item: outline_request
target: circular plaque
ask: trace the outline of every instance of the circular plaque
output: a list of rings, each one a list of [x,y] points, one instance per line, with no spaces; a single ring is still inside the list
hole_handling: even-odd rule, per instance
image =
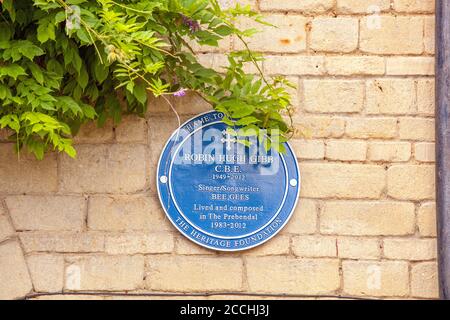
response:
[[[237,136],[230,134],[229,127],[222,121],[223,113],[213,111],[198,116],[185,123],[171,136],[162,153],[157,170],[157,186],[161,203],[169,219],[182,234],[201,246],[220,251],[236,251],[250,249],[267,241],[277,234],[289,220],[296,206],[300,189],[300,174],[296,158],[289,144],[285,143],[286,153],[279,153],[272,148],[268,151],[255,135]]]

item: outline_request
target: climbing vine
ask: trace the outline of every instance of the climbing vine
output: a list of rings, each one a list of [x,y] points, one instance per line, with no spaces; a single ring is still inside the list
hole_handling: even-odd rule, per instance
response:
[[[83,123],[95,120],[101,127],[109,117],[118,124],[123,114],[130,113],[142,116],[146,113],[149,94],[163,98],[174,110],[169,97],[182,97],[188,92],[195,93],[225,115],[224,121],[231,126],[230,132],[237,136],[257,135],[266,147],[281,151],[291,132],[290,114],[291,98],[286,88],[293,85],[281,77],[267,78],[258,67],[262,56],[249,50],[246,39],[258,31],[253,29],[241,30],[236,27],[238,18],[245,17],[266,25],[261,16],[248,7],[237,4],[234,8],[222,9],[217,0],[7,0],[0,0],[0,129],[8,128],[18,151],[25,147],[41,160],[47,151],[56,150],[75,158],[76,151],[71,142]],[[191,45],[216,46],[226,37],[233,37],[244,43],[246,50],[228,53],[228,65],[217,71],[200,64]],[[256,65],[257,74],[249,74],[243,70],[247,63]]]

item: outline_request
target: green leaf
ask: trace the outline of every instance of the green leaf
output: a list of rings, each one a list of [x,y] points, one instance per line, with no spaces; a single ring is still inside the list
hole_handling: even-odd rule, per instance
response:
[[[107,78],[109,74],[109,68],[106,66],[100,63],[97,59],[94,68],[94,74],[96,78],[96,79],[100,84],[104,82]]]
[[[47,70],[50,72],[52,72],[61,77],[64,75],[64,70],[62,66],[58,61],[54,60],[51,60],[47,62]]]
[[[85,29],[78,29],[76,33],[78,38],[80,39],[83,44],[90,44],[92,42],[89,35]]]
[[[14,114],[10,115],[7,115],[1,118],[0,121],[0,126],[1,128],[5,128],[7,126],[16,132],[19,132],[21,127],[21,125],[18,117]]]
[[[10,88],[0,83],[0,99],[3,100],[11,97],[11,92]]]
[[[39,123],[35,124],[32,127],[32,132],[34,132],[35,133],[40,131],[43,130],[44,126],[43,124]]]
[[[55,16],[55,17],[54,21],[56,25],[66,20],[67,19],[66,16],[66,12],[64,11],[59,11]]]
[[[229,126],[234,126],[234,122],[226,116],[225,115],[222,119],[223,122]]]
[[[72,47],[70,47],[70,48],[67,53],[66,53],[70,59],[66,63],[66,60],[65,61],[67,66],[70,62],[73,65],[77,73],[80,74],[82,66],[83,66],[83,62],[79,54],[78,50]],[[66,55],[65,56],[66,59]]]
[[[12,28],[7,23],[3,22],[4,23],[0,23],[0,42],[6,42],[10,40],[12,36],[13,32]]]
[[[76,158],[77,153],[73,146],[71,145],[66,145],[64,148],[64,152],[72,158]]]
[[[59,121],[52,117],[42,113],[34,113],[34,115],[36,115],[39,121],[41,121],[45,123],[52,124],[59,124]]]
[[[15,80],[17,80],[18,77],[23,75],[27,75],[24,68],[17,64],[9,64],[11,65],[4,66],[0,66],[0,79],[1,79],[6,76],[8,76],[14,79]]]
[[[261,121],[260,120],[252,116],[248,116],[241,119],[236,122],[236,125],[241,126],[245,126],[251,124],[257,123]]]
[[[71,111],[75,116],[78,115],[82,115],[83,111],[80,106],[73,98],[66,96],[59,96],[61,97],[57,97],[57,104],[60,109],[64,112]]]
[[[145,104],[147,101],[147,91],[146,86],[142,83],[138,83],[134,86],[133,93],[136,98],[141,104]]]
[[[26,57],[30,60],[32,60],[37,56],[41,56],[45,54],[45,53],[42,49],[35,45],[30,41],[25,40],[23,41],[19,41],[14,45],[15,49],[19,51],[22,55]]]
[[[85,67],[82,67],[80,71],[80,73],[77,80],[80,87],[84,90],[87,86],[89,82],[89,76],[87,71]]]
[[[240,104],[232,107],[232,117],[235,118],[242,118],[246,117],[250,115],[254,112],[255,107],[247,104],[241,103]]]
[[[44,156],[45,148],[43,143],[35,140],[34,139],[30,139],[27,143],[27,146],[30,151],[35,155],[36,159],[41,160],[45,157]]]
[[[3,0],[2,3],[3,8],[8,12],[13,22],[16,18],[16,13],[13,2],[15,0]]]
[[[40,20],[39,23],[37,30],[37,38],[41,43],[45,43],[49,40],[54,40],[56,39],[55,30],[55,26],[52,20],[50,19],[53,17],[47,17]]]
[[[83,114],[84,114],[86,118],[93,120],[97,115],[96,111],[95,110],[92,106],[87,104],[83,104],[81,108],[82,108]]]
[[[77,5],[87,2],[87,0],[67,0],[66,2],[69,4],[73,5]]]
[[[214,29],[214,32],[224,37],[229,35],[232,34],[233,30],[229,27],[225,25],[222,25]]]
[[[43,84],[44,82],[44,75],[40,67],[35,64],[31,62],[30,61],[27,65],[33,76],[39,84]]]

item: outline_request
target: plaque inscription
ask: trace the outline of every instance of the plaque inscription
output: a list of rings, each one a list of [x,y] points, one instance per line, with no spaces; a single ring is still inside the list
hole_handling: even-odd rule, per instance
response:
[[[231,135],[227,125],[221,121],[223,113],[213,111],[198,116],[185,123],[171,136],[162,153],[157,170],[157,179],[158,193],[163,207],[169,219],[178,230],[189,239],[200,245],[211,249],[223,251],[236,251],[250,249],[267,241],[277,234],[289,220],[297,203],[300,187],[300,174],[295,155],[288,143],[285,143],[286,152],[281,154],[272,149],[267,151],[257,137],[248,136],[242,137]]]

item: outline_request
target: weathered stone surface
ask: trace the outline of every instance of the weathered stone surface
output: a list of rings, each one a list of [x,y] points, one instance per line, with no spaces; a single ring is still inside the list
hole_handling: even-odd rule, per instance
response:
[[[325,63],[327,72],[331,75],[347,76],[354,75],[383,75],[385,72],[385,63],[383,57],[369,56],[326,56]]]
[[[288,255],[290,252],[290,237],[286,235],[276,235],[276,236],[260,246],[250,250],[244,252],[246,255],[265,256]]]
[[[419,17],[391,16],[380,16],[378,21],[374,21],[373,17],[363,17],[360,21],[360,39],[359,43],[360,49],[364,52],[375,54],[421,54],[423,51],[423,19]]]
[[[398,260],[420,261],[427,260],[431,260],[436,259],[437,255],[437,244],[435,239],[384,239],[383,244],[383,248],[384,256],[389,259]]]
[[[73,291],[93,290],[110,291],[125,291],[138,289],[142,284],[144,277],[144,257],[140,255],[128,256],[101,256],[74,257],[68,260],[69,264],[66,268],[65,278],[66,280],[65,289]]]
[[[358,43],[358,19],[351,17],[338,17],[334,18],[319,18],[313,19],[311,26],[310,43],[311,50],[322,52],[343,52],[347,53],[356,50]]]
[[[63,156],[61,160],[61,187],[63,191],[80,193],[87,192],[101,192],[105,193],[118,192],[133,192],[144,189],[146,182],[145,149],[143,145],[124,145],[81,145],[77,147],[78,155],[76,159],[72,159],[67,156]]]
[[[435,8],[435,1],[431,0],[394,0],[393,4],[393,8],[398,12],[411,12],[418,13],[416,12],[425,13],[433,13]]]
[[[407,114],[415,112],[415,83],[413,80],[405,79],[377,79],[366,82],[366,109],[369,114]]]
[[[421,114],[430,116],[434,115],[435,111],[435,79],[423,79],[417,81],[417,97],[418,113]]]
[[[347,140],[330,140],[326,142],[326,158],[330,160],[349,161],[365,161],[367,157],[367,144],[365,141]]]
[[[253,292],[266,293],[311,294],[321,294],[333,292],[338,289],[340,284],[339,267],[338,260],[320,259],[298,259],[283,257],[260,257],[258,258],[247,258],[247,277],[249,285],[249,289]]]
[[[435,195],[435,167],[430,165],[423,165],[419,166],[415,165],[395,165],[388,169],[388,195],[396,199],[415,200],[419,200],[434,199]]]
[[[83,233],[63,232],[21,232],[19,235],[24,248],[25,252],[29,253],[34,252],[42,252],[79,253],[100,252],[104,252],[105,242],[104,235],[100,233],[90,232]]]
[[[3,128],[5,129],[0,129],[0,142],[5,142],[9,140],[9,138],[12,134],[13,133],[9,130],[11,129]]]
[[[243,276],[242,263],[241,259],[237,258],[219,257],[195,257],[185,256],[181,257],[159,256],[149,256],[146,261],[146,288],[157,291],[196,292],[202,292],[207,291],[211,292],[218,291],[238,291],[242,290],[242,280]]]
[[[333,258],[337,256],[337,241],[335,237],[319,236],[297,236],[293,237],[292,244],[293,252],[295,256],[304,258],[309,257],[324,257]]]
[[[211,106],[196,95],[190,94],[192,93],[187,93],[187,95],[181,99],[177,97],[178,100],[174,100],[173,103],[177,110],[181,114],[192,114],[194,115],[197,110],[202,112],[197,112],[197,114],[211,110]],[[224,72],[225,69],[230,66],[230,64],[227,55],[222,53],[201,53],[197,55],[199,63],[203,65],[204,67],[211,68],[218,72]],[[258,69],[253,62],[245,62],[243,65],[244,72],[252,74],[258,74]],[[258,61],[257,63],[260,69],[263,69],[263,61]],[[181,103],[176,103],[179,99]]]
[[[320,56],[275,56],[271,55],[266,57],[266,60],[263,62],[264,70],[267,74],[278,75],[321,75],[325,73],[324,57]]]
[[[314,138],[325,138],[332,137],[337,138],[341,137],[344,133],[345,127],[345,120],[341,118],[336,117],[318,116],[302,116],[295,119],[295,130],[296,128],[295,137],[298,138],[302,138],[310,136]]]
[[[170,231],[174,229],[163,212],[159,200],[154,196],[137,195],[135,196],[94,196],[89,199],[88,227],[90,230],[113,231],[134,231],[138,230],[145,231]]]
[[[404,75],[417,75],[430,76],[435,74],[435,68],[434,57],[389,57],[386,61],[386,74],[399,76]]]
[[[185,237],[183,236],[178,236],[176,240],[175,250],[176,254],[181,255],[213,255],[217,253],[216,251],[205,248],[198,245],[194,243]]]
[[[390,0],[337,0],[337,9],[339,13],[352,14],[356,13],[367,14],[371,14],[386,11],[390,9]]]
[[[290,141],[290,145],[291,145],[298,159],[324,159],[325,155],[325,146],[324,141],[320,140],[299,139],[295,139]]]
[[[411,272],[411,294],[413,297],[424,298],[436,299],[439,297],[438,276],[438,267],[436,262],[423,262],[425,263],[420,263],[413,266]]]
[[[399,121],[399,135],[402,140],[428,141],[433,142],[435,139],[435,123],[434,119],[416,118],[401,118]]]
[[[251,20],[247,19],[241,19],[237,26],[243,30],[257,27],[261,31],[248,40],[250,48],[255,51],[268,52],[289,52],[293,53],[305,51],[306,47],[306,26],[307,20],[305,17],[294,15],[268,15],[264,17],[265,21],[277,26],[277,29],[270,26],[262,26]],[[234,46],[236,50],[244,50],[245,46],[240,41],[236,39]]]
[[[428,202],[424,203],[419,207],[417,217],[417,222],[419,230],[420,235],[424,237],[436,237],[437,233],[436,212],[436,202]]]
[[[19,244],[17,241],[12,241],[0,244],[0,300],[21,298],[25,297],[32,289],[32,285],[23,254]]]
[[[54,231],[80,231],[83,229],[86,212],[86,199],[83,197],[61,196],[16,196],[6,198],[6,202],[14,225],[17,231],[37,231],[41,230]]]
[[[105,252],[109,254],[140,254],[171,253],[174,248],[174,240],[172,235],[167,233],[153,233],[149,234],[139,233],[125,234],[121,234],[107,235],[105,239]]]
[[[105,143],[112,142],[114,138],[114,132],[112,120],[108,120],[103,127],[98,127],[95,122],[89,122],[85,124],[81,127],[79,131],[74,138],[74,144],[86,144]]]
[[[58,292],[62,292],[64,281],[64,260],[63,256],[45,254],[40,255],[29,255],[26,260],[27,262],[33,284],[34,290],[38,292],[49,292],[53,293]]]
[[[306,13],[323,13],[332,8],[334,4],[333,0],[305,0],[301,1],[293,0],[285,0],[281,1],[277,0],[260,0],[260,6],[261,10],[274,11],[274,10],[289,11],[298,11]]]
[[[415,144],[415,152],[414,150],[415,159],[420,162],[424,162],[428,163],[435,162],[436,158],[436,156],[435,143],[421,142]]]
[[[351,113],[361,111],[364,99],[364,84],[362,81],[336,80],[324,81],[326,80],[304,80],[303,84],[304,97],[305,95],[304,106],[305,110],[309,112],[324,113]]]
[[[387,139],[395,138],[397,135],[397,119],[393,118],[352,118],[347,120],[346,133],[349,137],[354,138],[366,139],[370,138]]]
[[[325,203],[322,209],[320,231],[324,234],[353,235],[364,236],[387,235],[404,235],[413,234],[414,230],[415,220],[414,206],[412,203],[376,201],[372,202],[364,201],[360,202],[354,201],[331,201]]]
[[[303,184],[301,192],[303,197],[316,198],[327,198],[331,197],[346,198],[367,198],[378,199],[385,186],[385,171],[383,167],[374,165],[324,164],[313,164],[305,163],[300,165],[302,172],[302,180]],[[366,187],[361,188],[362,184]]]
[[[317,226],[317,219],[318,213],[317,204],[314,200],[300,198],[297,206],[290,220],[285,227],[281,232],[283,233],[302,234],[312,234],[316,232]]]
[[[381,242],[377,239],[356,237],[341,237],[337,239],[337,245],[338,257],[346,259],[355,259],[359,260],[364,259],[379,259],[381,255]]]
[[[364,296],[404,297],[408,295],[409,291],[409,276],[408,263],[404,262],[386,262],[364,261],[343,261],[344,293],[355,295]]]
[[[370,142],[368,146],[368,159],[372,161],[393,162],[405,162],[411,159],[411,149],[412,151],[411,143],[407,142],[390,142],[384,141],[382,142]]]
[[[116,136],[116,140],[121,143],[145,143],[147,139],[147,122],[145,119],[135,116],[129,116],[124,118],[120,124],[116,126],[115,130]]]
[[[47,193],[56,192],[57,188],[57,170],[56,155],[52,153],[46,155],[45,161],[41,161],[35,160],[32,156],[25,152],[23,152],[18,155],[14,152],[12,144],[0,144],[0,175],[1,179],[0,188],[0,193],[8,194],[21,193],[30,193],[43,192]]]
[[[4,241],[5,240],[14,235],[15,231],[6,215],[2,214],[2,210],[0,205],[0,242]]]
[[[428,16],[424,18],[424,38],[425,52],[429,54],[434,54],[435,52],[435,17],[433,16]]]

